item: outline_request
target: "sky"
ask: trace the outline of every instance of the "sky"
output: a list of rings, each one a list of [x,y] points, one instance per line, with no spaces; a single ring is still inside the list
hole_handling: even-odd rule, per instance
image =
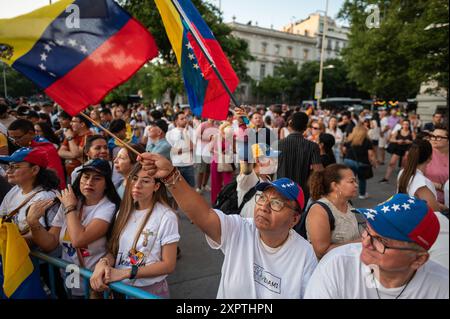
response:
[[[280,30],[283,26],[295,21],[307,18],[309,14],[321,10],[325,10],[326,4],[326,0],[205,0],[219,6],[220,5],[223,12],[225,22],[231,22],[234,15],[237,22],[246,23],[252,19],[253,24],[257,22],[258,26],[269,28],[273,25],[273,28]],[[0,18],[9,18],[32,11],[44,5],[48,5],[50,0],[0,0]],[[328,15],[334,19],[345,0],[329,0],[329,4]]]

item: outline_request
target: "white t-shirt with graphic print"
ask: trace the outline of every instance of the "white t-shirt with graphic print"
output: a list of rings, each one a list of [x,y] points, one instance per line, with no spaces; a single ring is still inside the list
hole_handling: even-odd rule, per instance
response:
[[[174,243],[179,241],[180,237],[178,230],[178,223],[176,215],[170,208],[165,206],[160,203],[156,203],[150,216],[140,235],[136,246],[136,250],[144,254],[142,266],[151,264],[162,261],[162,247],[169,244]],[[149,210],[134,210],[131,214],[127,223],[120,237],[118,254],[116,258],[115,268],[120,269],[128,269],[132,267],[129,259],[128,254],[131,249],[137,233],[148,211]],[[160,275],[160,276],[148,278],[141,278],[133,280],[126,279],[122,283],[139,287],[149,286],[165,279],[168,275]],[[147,236],[147,245],[144,247],[144,242]]]
[[[317,264],[317,260],[312,245],[291,229],[288,240],[278,249],[269,247],[262,242],[259,232],[254,223],[254,219],[245,219],[237,215],[226,215],[218,210],[214,210],[220,219],[221,227],[221,245],[217,244],[213,240],[206,236],[207,241],[212,249],[221,249],[225,256],[222,268],[220,284],[217,296],[218,299],[299,299],[303,298],[306,286]]]

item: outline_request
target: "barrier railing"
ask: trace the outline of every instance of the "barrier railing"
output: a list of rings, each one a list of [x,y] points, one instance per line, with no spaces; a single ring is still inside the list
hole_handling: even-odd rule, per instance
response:
[[[74,265],[64,260],[57,258],[49,256],[41,252],[37,251],[31,251],[30,255],[49,264],[49,276],[50,288],[53,298],[56,298],[55,292],[56,290],[53,266],[61,269],[66,269],[70,265]],[[115,282],[108,285],[110,289],[114,291],[125,295],[127,299],[130,297],[140,299],[161,299],[161,297],[154,295],[135,287],[124,284],[120,282]],[[84,279],[85,283],[85,287],[89,287],[89,280],[93,273],[89,270],[79,267],[79,273]],[[86,293],[85,298],[88,299],[89,297],[89,289],[86,289]],[[107,300],[109,296],[109,292],[105,292],[104,296]]]

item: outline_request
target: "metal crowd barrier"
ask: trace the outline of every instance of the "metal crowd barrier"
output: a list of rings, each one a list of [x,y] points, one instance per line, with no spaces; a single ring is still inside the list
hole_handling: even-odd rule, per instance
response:
[[[30,255],[44,262],[48,263],[49,271],[49,275],[50,289],[53,299],[57,299],[56,298],[55,290],[56,291],[54,272],[54,267],[62,269],[66,269],[66,267],[72,264],[64,260],[50,256],[38,251],[31,251]],[[161,299],[161,297],[154,295],[135,287],[124,284],[120,282],[115,282],[108,285],[111,290],[123,294],[124,294],[128,300],[130,297],[138,299]],[[80,267],[80,276],[82,276],[86,287],[90,288],[89,281],[93,273],[89,270]],[[109,300],[109,291],[104,292],[104,298]],[[85,297],[87,300],[89,297],[89,289],[87,289]]]

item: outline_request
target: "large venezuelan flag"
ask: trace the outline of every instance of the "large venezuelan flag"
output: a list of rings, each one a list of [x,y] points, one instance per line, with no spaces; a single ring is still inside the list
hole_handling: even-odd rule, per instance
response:
[[[39,269],[35,269],[29,255],[29,249],[25,240],[20,234],[16,224],[8,223],[2,223],[0,218],[0,299],[8,298],[11,299],[42,299],[47,298],[41,284],[39,274]]]
[[[126,81],[145,63],[156,56],[158,52],[155,42],[149,31],[112,0],[63,0],[16,18],[0,20],[0,59],[22,73],[44,90],[46,94],[59,104],[71,115],[75,115],[91,104],[97,104],[113,88]]]
[[[183,73],[183,77],[191,109],[195,115],[218,120],[222,120],[226,119],[229,108],[230,98],[213,69],[212,68],[180,15],[171,0],[154,0],[160,13],[169,39]],[[233,92],[239,84],[239,80],[224,53],[220,45],[207,25],[195,7],[190,0],[177,0],[181,7],[196,30],[218,69],[231,91]]]

